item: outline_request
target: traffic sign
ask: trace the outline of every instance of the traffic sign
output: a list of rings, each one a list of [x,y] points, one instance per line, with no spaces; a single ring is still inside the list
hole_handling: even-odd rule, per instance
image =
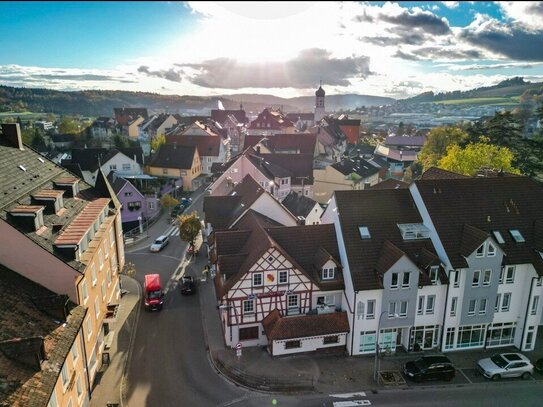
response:
[[[239,343],[236,345],[236,349],[242,349],[242,345],[243,344]]]
[[[242,352],[241,348],[237,349],[236,350],[236,355],[238,358],[242,356]]]

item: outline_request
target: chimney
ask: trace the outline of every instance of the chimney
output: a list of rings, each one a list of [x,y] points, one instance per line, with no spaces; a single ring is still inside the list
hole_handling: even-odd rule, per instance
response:
[[[25,149],[23,147],[21,134],[20,127],[18,123],[4,123],[1,125],[2,129],[2,134],[3,138],[7,140],[11,145],[21,150]]]
[[[261,154],[261,150],[259,145],[257,145],[256,148],[256,152],[259,156]]]

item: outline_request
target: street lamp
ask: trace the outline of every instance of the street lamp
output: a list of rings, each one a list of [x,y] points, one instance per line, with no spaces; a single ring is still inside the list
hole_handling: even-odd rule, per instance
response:
[[[375,350],[374,371],[374,381],[378,382],[377,381],[378,370],[377,366],[378,364],[379,348],[379,344],[380,328],[381,322],[383,315],[388,314],[388,313],[387,309],[381,313],[378,321],[378,325],[376,334],[375,345]],[[392,319],[398,318],[400,316],[396,313],[394,313]]]
[[[139,228],[140,234],[143,234],[142,216],[141,215],[137,218],[139,222]]]

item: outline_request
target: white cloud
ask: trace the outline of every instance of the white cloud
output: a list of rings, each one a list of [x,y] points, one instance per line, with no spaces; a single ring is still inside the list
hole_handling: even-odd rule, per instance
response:
[[[543,2],[539,1],[510,1],[506,2],[500,2],[499,4],[506,16],[523,25],[528,28],[535,29],[543,29]]]
[[[442,1],[440,2],[446,6],[446,7],[450,9],[454,9],[458,7],[459,5],[459,1]]]

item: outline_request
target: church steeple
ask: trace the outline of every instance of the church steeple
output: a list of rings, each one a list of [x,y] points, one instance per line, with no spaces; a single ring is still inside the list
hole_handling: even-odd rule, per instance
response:
[[[319,87],[315,93],[316,97],[315,107],[314,118],[314,122],[316,123],[322,119],[325,115],[325,92],[322,88],[322,80],[320,81],[320,85]]]

